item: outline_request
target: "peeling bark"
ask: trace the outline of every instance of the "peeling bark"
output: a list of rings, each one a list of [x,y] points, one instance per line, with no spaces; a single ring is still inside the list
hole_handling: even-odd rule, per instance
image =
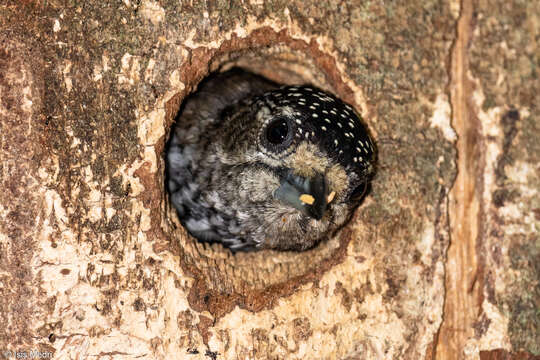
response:
[[[96,356],[112,358],[265,359],[382,359],[456,358],[479,359],[531,358],[539,353],[539,206],[538,81],[539,10],[527,3],[442,2],[372,3],[291,1],[211,2],[125,1],[118,3],[0,3],[0,185],[0,340],[0,351],[39,351],[59,359]],[[359,110],[373,133],[380,153],[377,173],[370,193],[348,226],[316,248],[302,253],[260,252],[234,255],[217,245],[200,244],[185,233],[168,201],[163,182],[163,150],[181,102],[208,73],[240,65],[282,83],[312,83],[333,93]]]

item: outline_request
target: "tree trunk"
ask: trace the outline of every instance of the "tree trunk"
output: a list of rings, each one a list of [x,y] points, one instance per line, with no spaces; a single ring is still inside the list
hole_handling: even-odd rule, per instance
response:
[[[539,109],[540,11],[535,2],[481,1],[344,2],[295,1],[173,1],[125,0],[121,2],[17,2],[0,4],[0,322],[0,356],[57,358],[306,359],[529,359],[540,356],[540,177]],[[265,251],[233,254],[218,245],[201,245],[184,231],[169,202],[164,184],[164,147],[182,101],[207,74],[238,65],[282,83],[311,83],[331,92],[356,108],[370,128],[378,146],[378,169],[369,194],[348,225],[314,249],[299,253]]]

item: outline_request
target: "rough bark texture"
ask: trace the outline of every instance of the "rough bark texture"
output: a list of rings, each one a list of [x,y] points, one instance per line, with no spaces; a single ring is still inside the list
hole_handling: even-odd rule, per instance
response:
[[[375,2],[269,1],[126,1],[118,2],[0,3],[0,328],[0,356],[30,355],[31,350],[53,358],[318,359],[531,359],[540,355],[540,178],[539,112],[540,10],[535,2],[481,1],[472,2],[442,1]],[[317,248],[303,253],[262,252],[232,255],[222,247],[201,245],[185,233],[168,201],[163,182],[165,141],[182,101],[208,73],[237,64],[285,83],[313,83],[336,94],[361,112],[374,135],[379,151],[378,171],[369,195],[349,225]]]

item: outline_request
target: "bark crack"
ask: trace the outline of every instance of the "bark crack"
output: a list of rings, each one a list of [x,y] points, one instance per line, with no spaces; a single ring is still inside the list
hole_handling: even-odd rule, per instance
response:
[[[470,1],[461,1],[460,15],[457,24],[457,36],[452,48],[450,58],[450,82],[448,87],[452,111],[452,124],[458,136],[456,145],[458,153],[457,165],[458,171],[453,188],[450,193],[450,240],[445,267],[445,298],[442,323],[436,338],[436,348],[431,355],[435,358],[460,358],[468,338],[474,336],[473,325],[478,315],[481,299],[482,280],[478,247],[479,238],[482,234],[482,207],[481,196],[483,184],[482,172],[483,164],[482,148],[483,144],[480,137],[480,121],[476,118],[471,98],[473,85],[468,76],[468,51],[474,28],[474,13],[475,3]]]

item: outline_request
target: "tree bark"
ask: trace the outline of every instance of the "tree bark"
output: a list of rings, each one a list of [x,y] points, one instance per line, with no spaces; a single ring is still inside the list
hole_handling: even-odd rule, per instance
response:
[[[427,1],[391,2],[250,1],[224,2],[125,0],[121,2],[17,2],[0,4],[0,301],[0,356],[64,358],[299,359],[530,359],[540,356],[540,177],[539,113],[540,11],[534,2],[482,1]],[[311,83],[337,95],[360,112],[375,138],[378,149],[377,174],[367,197],[349,224],[314,249],[300,253],[266,251],[232,254],[218,245],[202,245],[188,235],[179,222],[165,192],[163,151],[182,101],[206,75],[238,65],[285,84]]]

